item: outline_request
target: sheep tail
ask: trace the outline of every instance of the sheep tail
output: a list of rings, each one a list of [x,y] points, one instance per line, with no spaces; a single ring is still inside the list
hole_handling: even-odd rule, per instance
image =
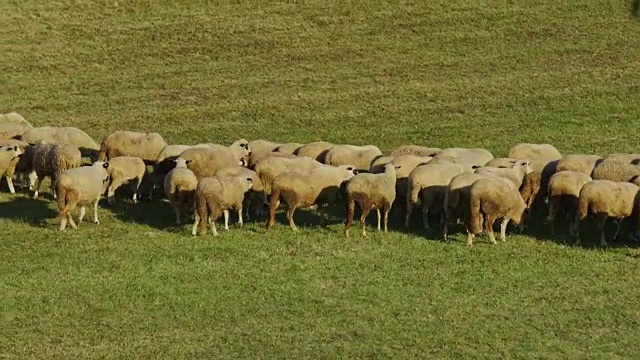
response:
[[[195,200],[195,211],[200,219],[198,226],[198,232],[203,234],[206,230],[206,228],[208,221],[208,211],[207,200],[205,196],[198,194]]]
[[[575,219],[578,220],[582,220],[587,217],[589,208],[589,201],[587,198],[583,197],[579,197],[579,201],[576,213]]]
[[[267,230],[272,226],[274,225],[275,221],[275,217],[277,208],[279,204],[280,193],[280,189],[279,187],[271,188],[272,192],[269,201],[269,212],[267,221],[266,226]]]
[[[57,204],[59,211],[59,220],[61,220],[67,217],[69,211],[68,207],[67,196],[67,191],[66,187],[58,186],[57,191]]]
[[[470,223],[470,230],[473,235],[478,234],[482,232],[482,216],[480,206],[480,197],[472,193],[470,197],[470,215],[468,220]]]
[[[355,198],[353,194],[351,193],[347,193],[346,198],[346,210],[345,229],[345,233],[352,226],[355,209]]]

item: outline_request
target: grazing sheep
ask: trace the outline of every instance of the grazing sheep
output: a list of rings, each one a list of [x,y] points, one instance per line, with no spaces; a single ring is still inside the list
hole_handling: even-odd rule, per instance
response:
[[[511,168],[504,168],[486,167],[478,168],[475,172],[476,174],[481,175],[491,174],[506,178],[510,180],[514,185],[517,190],[521,187],[524,177],[529,174],[533,171],[530,166],[530,161],[526,159],[516,159],[512,164]]]
[[[392,207],[392,215],[396,217],[402,217],[404,214],[405,207],[408,191],[408,179],[411,172],[418,166],[429,163],[432,159],[432,157],[412,155],[397,155],[387,164],[391,164],[395,166],[401,166],[400,169],[396,173],[396,198]]]
[[[252,152],[249,158],[249,161],[248,168],[253,169],[255,169],[255,167],[258,163],[267,158],[270,157],[288,158],[290,159],[294,158],[298,158],[298,156],[291,154],[287,153],[275,152],[271,152],[259,154],[254,156],[254,153],[252,149]]]
[[[253,168],[258,161],[266,157],[269,153],[273,153],[283,144],[275,143],[270,141],[264,140],[258,139],[260,140],[254,140],[248,143],[249,147],[251,150],[251,155],[249,156],[248,163],[249,168]]]
[[[373,145],[360,146],[350,145],[336,145],[327,151],[324,161],[325,164],[334,166],[345,165],[354,165],[358,171],[368,171],[373,160],[382,156],[382,153],[378,147]]]
[[[166,174],[174,168],[176,164],[176,159],[186,150],[193,147],[192,145],[175,144],[177,145],[168,145],[163,148],[156,159],[153,171],[156,174]]]
[[[33,128],[25,124],[9,122],[0,122],[0,139],[4,140],[13,139],[21,139],[24,133],[28,130]]]
[[[271,186],[274,179],[281,173],[291,171],[295,171],[307,173],[313,169],[325,165],[311,158],[305,156],[305,157],[288,158],[272,157],[267,158],[258,163],[255,167],[255,171],[260,178],[264,186],[266,193],[271,194]]]
[[[115,191],[121,186],[129,181],[133,181],[133,191],[132,202],[137,203],[138,198],[137,193],[141,183],[146,173],[146,166],[143,160],[137,157],[125,156],[119,156],[110,159],[107,171],[110,178],[110,182],[107,191],[108,204],[115,204]]]
[[[608,180],[620,182],[631,182],[640,175],[640,165],[636,165],[624,162],[612,161],[605,159],[595,166],[591,176],[595,180]]]
[[[389,164],[385,165],[385,172],[381,174],[373,174],[367,173],[359,174],[350,179],[346,184],[345,189],[347,205],[345,226],[344,233],[347,238],[349,235],[349,229],[352,225],[356,201],[361,211],[361,216],[360,220],[363,236],[367,237],[366,230],[366,217],[373,208],[377,211],[378,227],[379,232],[381,229],[381,209],[384,214],[384,231],[388,232],[388,214],[395,199],[396,195],[396,172],[402,167]]]
[[[587,183],[593,179],[589,176],[581,172],[563,170],[557,172],[550,177],[548,184],[547,197],[549,206],[549,210],[547,220],[550,225],[552,234],[555,234],[555,223],[556,215],[559,211],[563,211],[570,218],[570,224],[575,222],[575,217],[578,205],[578,201],[581,189]],[[573,235],[573,226],[569,225],[570,235]]]
[[[98,161],[102,161],[120,156],[129,156],[141,158],[147,165],[151,165],[155,164],[161,151],[168,145],[159,133],[124,131],[116,131],[105,137],[101,144],[98,156]]]
[[[632,183],[607,180],[592,180],[584,185],[580,191],[578,205],[574,223],[574,231],[576,238],[576,244],[580,244],[580,225],[587,216],[591,215],[595,216],[597,228],[600,233],[600,242],[601,246],[607,246],[604,233],[604,227],[605,223],[608,218],[613,218],[617,220],[617,228],[613,237],[614,242],[617,239],[623,220],[629,217],[634,211],[638,211],[638,193],[639,187]]]
[[[306,156],[316,160],[317,161],[324,164],[325,162],[326,155],[331,148],[336,145],[329,142],[320,141],[306,144],[296,150],[294,154],[301,157]]]
[[[422,205],[423,225],[425,229],[429,229],[428,218],[429,210],[435,206],[441,208],[444,202],[447,187],[453,178],[457,175],[465,173],[466,169],[462,166],[457,164],[428,164],[417,166],[409,175],[407,189],[405,223],[405,227],[408,227],[413,208]]]
[[[566,155],[559,159],[557,165],[557,172],[566,171],[571,171],[580,172],[587,175],[591,175],[594,169],[603,159],[603,157],[596,155],[574,154],[569,154],[571,155]]]
[[[188,168],[193,171],[196,176],[199,180],[205,177],[214,176],[217,171],[225,167],[241,166],[245,166],[244,156],[240,155],[234,155],[233,152],[228,149],[222,148],[200,147],[192,147],[180,154],[179,158],[180,158],[186,161],[191,160],[187,165]]]
[[[383,173],[384,171],[385,165],[394,159],[395,159],[395,156],[380,156],[382,157],[378,157],[371,162],[368,172],[373,173]]]
[[[293,155],[296,155],[297,150],[303,146],[304,146],[304,144],[298,143],[284,143],[286,144],[282,144],[275,149],[275,152]]]
[[[494,158],[493,154],[486,150],[481,148],[448,148],[444,149],[434,156],[434,159],[445,158],[452,158],[462,162],[471,163],[483,166],[488,162]]]
[[[245,194],[245,198],[243,202],[243,208],[245,212],[245,216],[248,220],[250,217],[250,210],[254,209],[259,216],[264,216],[264,208],[267,203],[267,198],[263,184],[256,172],[243,166],[234,166],[232,167],[226,167],[219,170],[215,173],[215,176],[238,177],[248,177],[252,178],[252,187],[250,191]]]
[[[15,194],[15,189],[13,185],[13,178],[14,174],[20,175],[23,179],[28,175],[31,188],[35,182],[35,174],[32,167],[33,162],[32,151],[29,151],[29,155],[27,156],[27,151],[31,146],[27,143],[13,139],[11,140],[0,140],[0,147],[9,148],[17,147],[20,153],[17,157],[12,157],[10,161],[7,153],[0,166],[3,170],[1,172],[6,178],[10,193]]]
[[[60,175],[56,191],[58,194],[57,203],[59,211],[60,231],[64,231],[68,222],[73,229],[77,228],[70,212],[78,206],[80,206],[80,214],[78,220],[79,225],[85,216],[86,206],[92,204],[94,213],[94,223],[99,225],[98,212],[98,203],[104,191],[104,184],[107,180],[109,176],[107,172],[110,163],[100,162],[96,162],[89,166],[83,166],[65,170]]]
[[[494,158],[488,162],[484,165],[485,167],[506,168],[511,168],[513,164],[517,159],[513,158]]]
[[[20,124],[24,125],[29,128],[32,128],[32,126],[23,116],[16,112],[11,112],[4,114],[0,114],[0,123],[9,123]]]
[[[23,151],[18,145],[8,146],[2,145],[0,148],[0,177],[6,177],[9,189],[12,194],[15,193],[12,181],[12,176],[19,159],[23,153]]]
[[[38,198],[40,188],[42,181],[45,177],[50,177],[51,181],[50,189],[52,197],[56,200],[56,184],[61,173],[69,169],[81,166],[82,156],[80,151],[76,146],[65,144],[61,144],[47,143],[40,141],[34,145],[33,160],[33,167],[37,176],[37,180],[33,197],[34,199]]]
[[[500,230],[500,238],[504,243],[506,240],[506,228],[510,220],[517,225],[522,224],[527,206],[518,192],[507,178],[491,178],[480,179],[476,181],[470,186],[469,195],[469,215],[466,226],[468,235],[467,242],[467,246],[472,246],[474,237],[482,232],[484,223],[484,228],[488,233],[491,243],[496,244],[495,236],[493,230],[493,225],[496,220],[502,219]]]
[[[433,157],[443,149],[437,148],[431,148],[422,146],[414,145],[403,145],[391,151],[390,156],[409,155],[424,156]]]
[[[293,219],[293,215],[296,209],[310,207],[314,205],[331,204],[336,202],[339,189],[344,182],[352,178],[355,174],[356,169],[354,165],[340,165],[336,167],[330,166],[322,166],[314,169],[307,173],[293,172],[288,172],[282,173],[275,178],[272,185],[272,192],[269,204],[269,216],[266,225],[267,231],[275,222],[275,217],[277,208],[282,200],[287,206],[287,217],[290,228],[294,231],[298,231]]]
[[[180,225],[182,217],[193,204],[196,189],[198,184],[198,180],[193,172],[187,168],[187,164],[192,160],[178,159],[174,160],[175,166],[164,178],[164,191],[167,198],[173,207],[176,217],[176,224]]]
[[[553,145],[549,144],[540,144],[524,143],[520,143],[513,146],[510,150],[508,157],[517,159],[544,160],[559,160],[562,156],[558,150]]]
[[[22,135],[21,140],[28,143],[33,144],[39,141],[43,141],[50,144],[65,144],[73,146],[79,149],[83,157],[89,157],[93,161],[96,159],[98,151],[100,147],[86,132],[74,127],[54,127],[47,126],[29,129]]]
[[[223,145],[210,143],[206,144],[202,144],[196,145],[196,147],[207,146],[213,149],[217,149],[224,150],[228,151],[234,158],[240,158],[244,160],[245,166],[249,163],[249,157],[251,154],[251,150],[249,147],[249,142],[245,139],[241,139],[234,141],[231,145],[227,146]]]
[[[245,195],[252,187],[252,177],[225,177],[213,176],[201,179],[198,184],[195,195],[195,219],[192,230],[192,235],[203,234],[206,232],[206,224],[209,223],[212,232],[214,236],[218,235],[215,222],[223,212],[225,215],[225,230],[228,230],[229,209],[234,209],[238,210],[239,224],[241,227],[243,223],[242,216],[242,205]]]
[[[604,161],[608,161],[621,162],[631,164],[635,164],[637,165],[640,161],[640,154],[630,153],[614,153],[607,155],[604,159]]]

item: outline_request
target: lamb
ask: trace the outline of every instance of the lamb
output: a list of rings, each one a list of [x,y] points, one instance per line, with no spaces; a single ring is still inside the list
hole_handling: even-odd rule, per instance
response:
[[[0,123],[5,123],[22,124],[29,128],[32,128],[32,126],[23,116],[16,112],[12,112],[4,114],[0,114]]]
[[[310,171],[315,168],[322,166],[324,164],[305,156],[289,159],[290,158],[271,157],[264,159],[255,166],[255,171],[260,178],[265,188],[265,190],[269,195],[271,192],[271,186],[274,179],[281,173],[289,171],[297,171],[305,173]]]
[[[272,185],[272,192],[269,204],[269,216],[265,226],[268,231],[275,222],[275,217],[277,208],[281,201],[287,205],[287,217],[290,228],[294,231],[298,231],[293,219],[293,215],[296,209],[310,207],[314,205],[331,204],[336,203],[339,189],[344,182],[352,178],[355,174],[356,169],[354,165],[340,165],[336,167],[330,166],[322,166],[314,169],[307,173],[293,172],[286,172],[282,173],[275,178]]]
[[[574,154],[569,154],[571,155],[566,155],[559,159],[557,165],[557,172],[564,171],[571,171],[580,172],[589,176],[591,175],[594,169],[597,165],[603,161],[603,157],[596,155]]]
[[[468,235],[467,240],[467,245],[472,247],[474,237],[482,232],[484,219],[484,226],[489,236],[491,243],[496,244],[495,236],[493,230],[493,225],[496,220],[502,219],[500,230],[500,238],[504,243],[506,240],[506,228],[510,220],[517,225],[523,224],[523,219],[526,215],[527,206],[518,192],[507,178],[501,178],[497,177],[492,179],[487,178],[477,180],[470,186],[469,195],[469,216],[466,226]]]
[[[28,143],[33,144],[39,141],[43,141],[52,144],[65,144],[73,146],[79,149],[83,157],[89,157],[93,161],[96,159],[98,151],[100,147],[86,132],[74,127],[54,127],[47,126],[29,129],[22,135],[21,140]]]
[[[580,244],[580,225],[587,216],[591,214],[595,216],[597,228],[600,233],[600,242],[601,246],[607,246],[604,233],[604,226],[607,219],[612,218],[617,219],[617,228],[613,237],[614,242],[617,239],[623,220],[629,217],[634,211],[638,212],[638,193],[639,187],[632,183],[607,180],[592,180],[584,185],[580,191],[578,205],[573,225],[576,238],[576,244]]]
[[[493,154],[486,150],[481,148],[448,148],[444,149],[434,156],[435,159],[442,158],[451,158],[456,159],[459,161],[476,164],[482,166],[494,158]]]
[[[578,200],[581,190],[584,185],[592,180],[590,176],[581,172],[562,170],[552,175],[548,182],[547,199],[549,206],[549,210],[547,220],[550,225],[552,234],[555,234],[555,223],[556,215],[559,211],[563,211],[569,216],[570,224],[574,224],[578,204]],[[570,235],[574,235],[572,226],[569,227]]]
[[[187,165],[188,168],[193,171],[199,181],[205,177],[214,176],[217,171],[225,167],[234,166],[245,166],[244,156],[234,156],[233,152],[223,148],[197,147],[192,147],[180,154],[179,159],[182,159],[186,161],[191,160]]]
[[[255,212],[262,216],[264,213],[264,208],[267,203],[267,198],[263,184],[256,172],[243,166],[234,166],[232,167],[226,167],[219,170],[215,173],[215,176],[251,177],[252,181],[252,187],[250,191],[246,193],[243,203],[243,208],[245,212],[245,216],[248,220],[250,217],[250,210],[255,207]],[[227,223],[228,219],[226,219]]]
[[[407,188],[405,223],[405,227],[408,227],[413,208],[422,205],[423,225],[425,229],[429,229],[428,218],[429,211],[434,205],[442,208],[447,187],[453,178],[457,175],[465,173],[466,169],[462,166],[457,164],[428,164],[418,166],[409,174]]]
[[[620,182],[630,182],[637,178],[640,173],[640,165],[636,165],[632,164],[604,159],[604,160],[594,167],[591,177],[595,180],[608,180]]]
[[[225,230],[228,230],[228,216],[229,210],[234,208],[238,211],[239,223],[242,227],[242,205],[245,195],[252,187],[252,178],[211,176],[213,177],[206,177],[199,181],[195,195],[195,219],[192,230],[192,235],[203,234],[206,232],[206,223],[208,222],[214,237],[218,235],[215,222],[224,211],[225,215]]]
[[[193,172],[187,168],[187,164],[192,160],[178,159],[174,160],[175,166],[164,178],[164,191],[167,198],[173,207],[176,217],[176,224],[181,225],[182,216],[187,212],[186,209],[193,205],[195,193],[198,184],[198,180]]]
[[[159,133],[124,131],[115,131],[104,138],[99,149],[98,161],[102,161],[120,156],[129,156],[141,158],[147,165],[151,165],[155,164],[161,152],[168,144]]]
[[[438,148],[434,148],[415,145],[402,145],[395,149],[390,153],[390,156],[409,155],[424,156],[433,157],[443,149]]]
[[[20,147],[16,145],[10,146],[0,145],[0,177],[6,177],[9,189],[12,194],[15,193],[12,181],[12,177],[15,167],[24,151]]]
[[[0,139],[4,140],[13,139],[21,139],[24,133],[28,130],[33,128],[22,123],[6,122],[0,122]]]
[[[358,171],[368,171],[373,160],[382,156],[382,153],[378,147],[373,145],[358,146],[352,145],[336,145],[327,151],[324,161],[325,164],[335,166],[353,164]]]
[[[109,165],[107,171],[110,178],[110,182],[107,189],[107,199],[109,204],[115,204],[115,191],[126,182],[133,181],[133,191],[132,202],[136,204],[138,200],[137,193],[141,183],[146,173],[146,166],[144,162],[141,158],[128,156],[118,156],[109,160]]]
[[[65,144],[55,144],[39,141],[34,145],[33,154],[33,167],[37,176],[37,180],[33,197],[34,199],[38,198],[40,188],[42,181],[45,177],[50,177],[51,181],[50,189],[52,197],[56,200],[56,184],[61,173],[69,169],[81,166],[82,158],[80,150],[76,146]]]
[[[563,157],[558,150],[554,146],[550,144],[540,144],[524,143],[520,143],[515,145],[511,148],[508,156],[509,158],[537,160],[539,159],[546,160],[558,160]]]
[[[347,206],[345,227],[344,232],[347,238],[349,235],[349,230],[353,222],[353,218],[355,209],[355,201],[361,209],[361,216],[360,220],[363,236],[367,236],[365,228],[366,217],[372,209],[376,209],[378,222],[378,231],[380,231],[381,209],[384,214],[384,231],[388,232],[388,214],[395,199],[396,195],[396,172],[402,167],[389,164],[385,165],[385,172],[381,174],[374,174],[364,173],[356,175],[347,182],[345,188]]]
[[[307,156],[321,163],[325,163],[325,160],[327,152],[335,145],[329,142],[320,141],[306,144],[296,150],[293,154],[301,157],[303,156]]]
[[[57,203],[59,211],[59,217],[60,222],[59,231],[65,231],[68,222],[73,229],[78,228],[71,215],[71,211],[80,205],[80,214],[78,220],[79,225],[85,216],[86,206],[92,204],[94,213],[94,223],[99,225],[98,212],[98,203],[104,191],[104,184],[107,180],[109,176],[107,170],[110,163],[98,161],[89,166],[83,166],[65,170],[60,175],[56,191],[58,194]]]
[[[275,149],[275,152],[293,155],[296,155],[297,150],[303,146],[304,146],[304,144],[298,143],[284,143],[286,144],[282,144]]]

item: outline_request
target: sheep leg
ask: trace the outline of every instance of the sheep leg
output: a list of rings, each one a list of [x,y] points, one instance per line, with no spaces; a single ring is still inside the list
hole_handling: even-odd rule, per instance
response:
[[[133,192],[132,201],[135,205],[136,204],[138,203],[138,199],[137,195],[142,182],[142,177],[136,178],[133,187]]]
[[[243,211],[242,205],[240,205],[237,211],[238,215],[238,224],[241,228],[243,225]]]
[[[617,225],[616,230],[613,236],[613,241],[616,242],[617,242],[619,233],[621,229],[623,221],[623,219],[617,219]]]
[[[381,230],[381,213],[379,208],[376,208],[377,216],[377,231],[380,232]]]
[[[86,212],[86,208],[87,207],[83,206],[81,207],[80,208],[80,212],[78,220],[78,224],[82,223],[83,220],[85,216]]]
[[[605,222],[606,224],[607,216],[605,215],[599,215],[597,218],[597,228],[600,233],[600,244],[603,248],[604,247],[608,245],[605,239],[604,228]]]
[[[98,206],[99,198],[97,198],[93,203],[93,204],[94,224],[98,224],[100,223],[98,217]]]
[[[413,205],[409,196],[407,196],[406,207],[405,222],[404,226],[407,227],[409,227],[410,219],[411,213],[412,215]]]
[[[70,209],[66,217],[70,226],[74,229],[77,229],[77,226],[75,222],[72,217]]]
[[[198,214],[196,210],[194,213],[194,223],[192,229],[192,235],[195,236],[197,235],[197,229],[199,224],[201,220],[200,216]]]
[[[389,213],[391,209],[391,205],[384,207],[384,229],[385,233],[388,232],[388,223]]]
[[[367,236],[366,231],[366,218],[368,215],[370,211],[370,206],[364,206],[366,207],[362,207],[362,212],[360,220],[362,232],[362,234],[365,238]]]
[[[547,219],[548,224],[549,222],[550,230],[552,235],[555,235],[555,220],[557,209],[556,202],[553,198],[550,200],[549,209],[549,213]],[[570,235],[572,232],[570,228],[570,230]]]
[[[9,190],[11,194],[15,194],[15,191],[13,183],[11,176],[6,176],[6,178]]]
[[[467,230],[467,241],[466,245],[468,246],[472,246],[473,240],[475,236],[471,231]]]
[[[429,208],[427,205],[428,204],[424,204],[422,208],[423,227],[424,227],[425,230],[430,230],[430,227],[428,222],[428,218]]]
[[[179,225],[181,224],[181,213],[180,206],[178,205],[174,205],[174,212],[176,216],[176,224]]]
[[[211,216],[208,219],[209,224],[212,232],[214,236],[218,236],[217,227],[216,229],[215,220],[214,222]]]
[[[57,194],[56,189],[58,176],[55,174],[51,176],[50,191],[50,193],[53,199],[57,199]]]
[[[122,181],[112,179],[112,180],[107,190],[107,195],[108,203],[110,204],[114,204],[115,202],[115,196],[114,194],[117,189],[122,185]]]
[[[229,230],[228,224],[229,220],[229,212],[228,210],[224,210],[223,212],[224,216],[224,228],[225,230]]]
[[[293,206],[289,206],[287,209],[287,214],[286,214],[289,225],[292,230],[296,232],[298,231],[298,229],[295,224],[293,219],[293,215],[296,209],[297,208]]]
[[[502,221],[500,228],[500,238],[502,242],[506,242],[506,229],[509,222],[509,218],[504,218]]]
[[[27,179],[29,187],[27,188],[32,191],[37,180],[37,173],[34,171],[33,171],[28,174]]]
[[[497,242],[495,239],[495,237],[493,229],[493,225],[496,219],[493,217],[490,218],[486,216],[485,221],[486,230],[489,236],[490,240],[492,244],[497,244]]]
[[[40,186],[41,188],[42,178],[38,176],[37,179],[35,187],[35,191],[33,197],[35,199],[37,199],[39,194]]]

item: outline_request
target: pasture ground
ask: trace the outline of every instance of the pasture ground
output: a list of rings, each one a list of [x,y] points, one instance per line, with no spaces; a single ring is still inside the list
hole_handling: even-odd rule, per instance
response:
[[[113,130],[158,131],[171,143],[230,142],[240,137],[287,142],[331,141],[336,143],[375,144],[385,151],[410,143],[441,147],[484,147],[503,157],[515,142],[553,143],[564,153],[638,152],[640,70],[640,22],[631,18],[628,4],[598,1],[499,2],[431,1],[420,4],[385,2],[230,3],[138,1],[11,1],[0,2],[1,79],[0,112],[18,111],[35,125],[77,126],[99,141]],[[262,219],[213,236],[191,237],[190,226],[175,227],[168,203],[119,204],[100,208],[101,225],[86,223],[61,235],[56,229],[56,206],[46,197],[37,201],[3,192],[0,202],[0,357],[9,359],[106,358],[484,358],[507,357],[544,358],[632,358],[638,356],[640,262],[635,244],[620,244],[607,249],[567,246],[550,237],[543,223],[524,236],[511,231],[506,242],[493,246],[482,236],[470,250],[459,232],[450,243],[440,243],[438,233],[425,233],[417,226],[407,231],[394,220],[389,233],[343,238],[339,215],[322,228],[314,211],[298,211],[299,234],[293,234],[282,220],[265,237]]]

